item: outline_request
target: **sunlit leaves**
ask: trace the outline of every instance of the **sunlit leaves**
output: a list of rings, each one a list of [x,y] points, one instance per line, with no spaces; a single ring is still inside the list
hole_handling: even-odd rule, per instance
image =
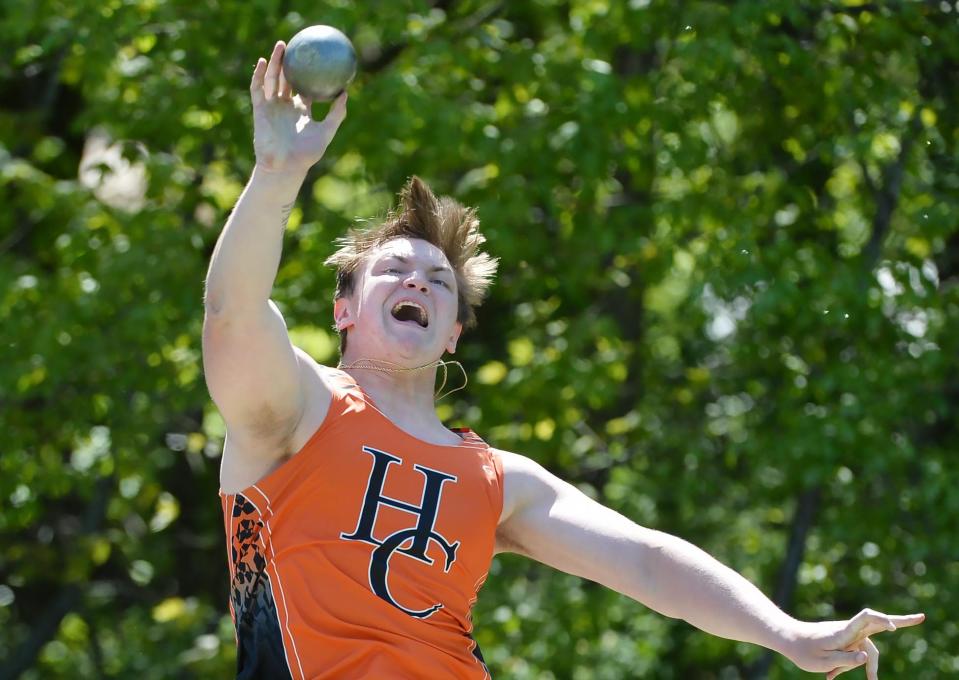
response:
[[[954,556],[955,478],[956,237],[957,217],[956,10],[946,3],[581,1],[520,3],[291,3],[202,4],[170,0],[98,2],[13,2],[0,27],[12,54],[0,71],[0,348],[0,406],[6,439],[0,460],[2,656],[18,648],[53,597],[82,582],[84,595],[26,677],[228,675],[234,666],[216,473],[225,430],[203,387],[199,349],[204,271],[212,245],[253,165],[247,84],[255,59],[308,22],[332,23],[351,33],[363,61],[341,132],[300,193],[274,292],[296,344],[322,361],[335,362],[337,339],[330,327],[332,275],[320,264],[349,223],[382,215],[402,181],[414,173],[477,207],[491,249],[502,261],[496,288],[456,353],[470,375],[469,388],[443,399],[442,417],[474,428],[495,445],[520,451],[640,522],[687,536],[773,592],[798,495],[812,483],[823,487],[823,501],[800,568],[794,612],[805,617],[851,614],[862,605],[927,610],[931,620],[948,621],[959,576]],[[496,676],[516,678],[739,677],[754,651],[696,634],[616,595],[511,556],[497,560],[476,610],[477,636]],[[889,645],[884,673],[921,678],[954,673],[955,628],[928,626]],[[142,167],[134,204],[107,199],[103,184]],[[81,156],[95,126],[113,155],[93,160],[79,182]],[[799,677],[779,664],[774,677]]]

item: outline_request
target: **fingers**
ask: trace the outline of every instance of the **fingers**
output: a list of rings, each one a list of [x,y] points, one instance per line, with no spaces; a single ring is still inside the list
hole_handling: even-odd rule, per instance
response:
[[[842,673],[862,665],[867,662],[867,653],[860,650],[843,652],[832,652],[825,658],[824,662],[834,668],[827,675],[827,680],[832,680]]]
[[[849,620],[840,632],[828,640],[833,649],[825,659],[826,665],[834,668],[827,675],[827,680],[832,680],[841,674],[865,663],[867,680],[878,680],[879,651],[869,636],[882,632],[893,631],[898,628],[918,625],[926,619],[923,613],[904,615],[889,615],[869,609],[865,609]]]
[[[836,648],[845,648],[853,645],[864,638],[880,632],[893,631],[898,627],[916,625],[924,620],[924,614],[917,614],[902,616],[891,616],[869,609],[864,609],[852,619],[837,637]]]
[[[853,669],[857,667],[862,664],[858,664],[857,666],[849,666],[839,667],[834,669],[827,674],[826,680],[832,680],[841,674],[845,672]]]
[[[279,75],[281,71],[282,60],[285,44],[281,41],[277,41],[272,52],[266,71],[264,81],[264,96],[267,101],[272,100],[277,94],[279,90]]]
[[[866,672],[867,680],[878,680],[879,651],[871,640],[867,638],[863,642],[864,648],[868,657],[866,664]]]
[[[264,79],[267,67],[267,63],[265,59],[259,58],[255,67],[251,81],[250,89],[252,102],[255,107],[261,105],[264,100]]]
[[[278,83],[278,88],[277,97],[286,101],[292,101],[292,85],[287,80],[282,66],[279,70]]]
[[[888,617],[897,628],[907,627],[917,625],[921,623],[925,620],[925,616],[922,612],[917,614],[903,615],[890,615]]]
[[[841,652],[832,652],[826,658],[826,662],[831,664],[837,667],[844,666],[849,668],[853,668],[863,664],[867,661],[867,655],[864,651],[858,650]]]
[[[319,122],[311,121],[304,129],[305,137],[309,142],[310,147],[322,154],[331,142],[346,115],[346,105],[347,97],[344,91],[335,99],[324,119]],[[306,104],[309,108],[309,99]]]

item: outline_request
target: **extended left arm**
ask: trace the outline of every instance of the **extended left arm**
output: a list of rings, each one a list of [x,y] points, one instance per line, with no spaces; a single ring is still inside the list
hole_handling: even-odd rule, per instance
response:
[[[919,624],[923,616],[892,617],[866,610],[850,621],[813,623],[800,622],[780,610],[753,584],[700,549],[675,536],[639,526],[618,513],[599,504],[525,457],[502,451],[506,497],[497,536],[498,550],[507,550],[526,555],[551,566],[600,583],[634,599],[667,616],[682,619],[702,630],[725,638],[755,643],[784,654],[804,670],[827,672],[835,671],[831,676],[869,661],[871,666],[877,665],[868,635],[897,626]]]

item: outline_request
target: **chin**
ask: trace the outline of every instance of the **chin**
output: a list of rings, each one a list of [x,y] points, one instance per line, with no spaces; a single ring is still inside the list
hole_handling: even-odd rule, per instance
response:
[[[378,358],[411,367],[425,364],[441,357],[444,352],[445,347],[436,347],[436,340],[427,334],[416,331],[402,333],[389,333],[384,337],[384,341],[378,348]]]
[[[443,351],[422,344],[410,342],[398,342],[389,348],[394,356],[391,360],[411,367],[418,366],[434,361],[442,356]]]

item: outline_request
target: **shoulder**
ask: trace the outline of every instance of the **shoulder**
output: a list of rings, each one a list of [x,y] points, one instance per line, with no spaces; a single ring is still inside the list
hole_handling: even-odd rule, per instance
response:
[[[535,473],[539,470],[545,470],[540,464],[528,457],[514,452],[496,448],[490,448],[493,452],[501,461],[505,475],[508,471],[520,476]]]
[[[304,398],[304,412],[290,438],[286,453],[290,455],[300,450],[326,419],[329,412],[335,395],[342,392],[346,384],[348,375],[338,369],[320,364],[311,356],[300,348],[294,348],[297,356]]]
[[[558,508],[563,505],[576,508],[574,514],[580,514],[580,506],[568,502],[583,496],[580,492],[529,457],[508,451],[494,450],[500,459],[503,472],[503,507],[496,533],[496,552],[513,552],[533,557],[538,554],[538,546],[555,538],[558,524],[555,520]]]
[[[501,525],[508,521],[512,515],[538,497],[550,491],[559,480],[541,465],[527,456],[500,449],[492,449],[494,455],[499,458],[503,473],[503,508],[500,519]]]
[[[304,350],[298,347],[294,347],[302,376],[305,381],[314,383],[318,387],[329,393],[342,390],[346,384],[352,384],[352,380],[348,374],[338,368],[320,363]]]
[[[342,390],[341,372],[320,364],[302,349],[294,347],[298,374],[298,387],[302,392],[302,410],[292,422],[279,418],[268,408],[262,408],[253,426],[245,428],[228,427],[220,471],[221,490],[230,493],[243,489],[260,480],[302,449],[327,418],[335,393]]]

